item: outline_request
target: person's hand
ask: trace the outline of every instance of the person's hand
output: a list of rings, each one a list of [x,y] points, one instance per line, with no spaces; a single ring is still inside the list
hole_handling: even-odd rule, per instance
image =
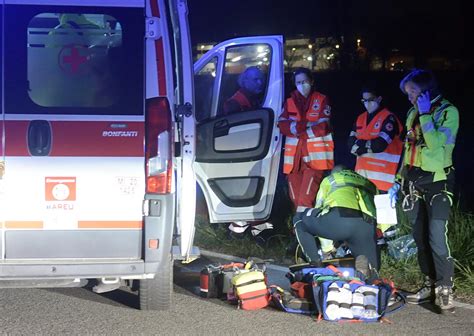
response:
[[[297,122],[295,121],[291,121],[290,126],[290,130],[291,134],[294,134],[292,135],[297,136]]]
[[[398,193],[400,189],[400,184],[398,183],[394,183],[390,189],[388,191],[390,202],[391,207],[394,208],[398,200]]]
[[[420,115],[429,113],[431,108],[431,106],[430,95],[428,91],[426,91],[419,95],[417,99],[418,111]]]
[[[355,142],[351,149],[350,153],[351,151],[351,155],[352,154],[356,156],[358,156],[357,152],[359,148],[359,144],[358,146],[357,142]]]

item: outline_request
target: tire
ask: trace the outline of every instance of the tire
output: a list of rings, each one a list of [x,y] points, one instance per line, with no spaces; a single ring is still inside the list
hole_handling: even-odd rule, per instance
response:
[[[169,261],[159,268],[154,278],[141,280],[139,282],[139,294],[140,310],[169,310],[172,306],[173,282],[173,264],[172,260],[167,260]]]

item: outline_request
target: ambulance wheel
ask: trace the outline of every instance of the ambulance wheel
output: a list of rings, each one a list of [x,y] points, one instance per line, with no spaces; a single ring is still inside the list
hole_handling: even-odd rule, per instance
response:
[[[173,263],[171,259],[158,269],[157,273],[153,279],[148,279],[140,280],[139,290],[140,310],[167,310],[171,308],[172,304],[173,282]]]

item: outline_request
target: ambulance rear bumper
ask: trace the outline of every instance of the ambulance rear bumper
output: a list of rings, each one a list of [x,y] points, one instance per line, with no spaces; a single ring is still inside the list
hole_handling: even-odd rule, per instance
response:
[[[88,261],[80,260],[45,260],[39,261],[25,260],[17,261],[9,260],[0,261],[0,288],[2,281],[17,280],[35,280],[58,279],[81,279],[104,278],[137,279],[153,278],[154,274],[145,274],[145,268],[151,267],[142,260],[120,260],[114,259],[112,260]],[[152,269],[158,269],[157,263],[153,263]]]

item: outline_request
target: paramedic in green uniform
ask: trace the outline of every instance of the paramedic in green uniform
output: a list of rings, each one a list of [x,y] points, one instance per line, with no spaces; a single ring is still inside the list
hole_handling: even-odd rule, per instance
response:
[[[366,178],[349,169],[339,165],[332,170],[330,175],[322,180],[317,196],[315,208],[308,208],[303,212],[295,215],[293,221],[297,239],[310,263],[317,265],[321,265],[318,249],[314,236],[335,241],[345,241],[354,256],[364,255],[372,267],[378,270],[380,265],[380,258],[377,251],[376,238],[376,211],[374,201],[374,196],[377,192],[375,185]]]

